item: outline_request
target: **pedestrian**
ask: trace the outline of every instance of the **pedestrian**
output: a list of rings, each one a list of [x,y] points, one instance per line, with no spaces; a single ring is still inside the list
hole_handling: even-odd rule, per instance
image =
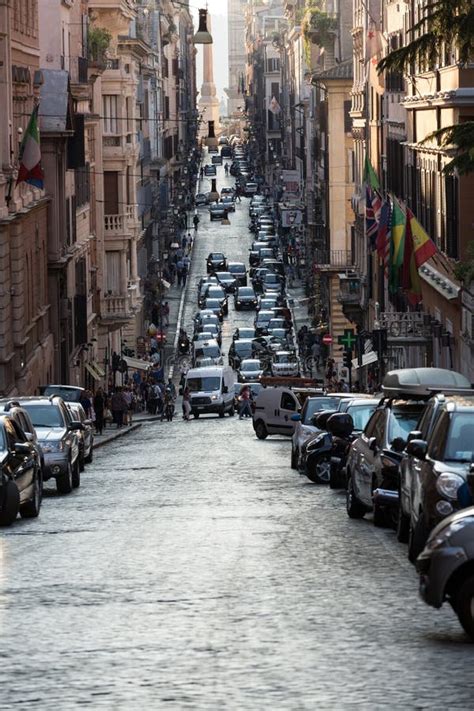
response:
[[[91,417],[92,404],[89,391],[85,390],[82,394],[81,392],[80,401],[80,403],[82,406],[85,412],[87,419],[90,419]]]
[[[339,392],[346,393],[350,392],[349,391],[349,387],[348,385],[342,377],[339,383]]]
[[[204,173],[204,167],[201,167],[200,170],[200,178],[203,179]]]
[[[241,202],[241,190],[240,185],[236,185],[235,196],[237,202],[237,199],[240,204]]]
[[[106,404],[106,400],[103,391],[100,386],[97,390],[93,399],[93,405],[95,413],[95,426],[96,434],[101,435],[103,431],[104,425],[104,413]]]
[[[199,217],[197,213],[194,214],[193,220],[194,230],[196,231],[198,230],[198,226],[200,221]]]
[[[190,402],[190,389],[186,386],[183,391],[182,410],[183,408],[183,418],[186,422],[190,420],[191,407]]]
[[[124,413],[123,424],[127,425],[128,423],[129,427],[132,423],[132,403],[133,395],[129,386],[123,389],[123,393],[124,397],[127,403],[127,409]]]
[[[189,255],[192,249],[193,238],[190,232],[188,232],[187,237],[187,254]]]
[[[251,395],[250,388],[247,384],[241,389],[240,396],[239,420],[242,420],[244,415],[248,417],[252,417],[251,401]]]
[[[162,308],[162,312],[164,323],[168,328],[169,326],[169,321],[170,309],[169,304],[167,301],[163,304]]]
[[[126,413],[128,408],[128,404],[126,400],[122,391],[121,387],[117,387],[111,399],[111,407],[113,418],[117,425],[117,430],[123,426],[124,417],[124,413]]]
[[[319,340],[315,340],[311,348],[311,353],[315,366],[316,370],[319,370],[321,347]]]
[[[225,175],[228,176],[229,172],[229,166],[227,162],[225,165],[224,171],[225,169]]]
[[[183,253],[186,253],[187,242],[187,238],[186,235],[183,235],[181,241],[181,247],[183,251]]]
[[[183,264],[182,275],[182,281],[183,287],[185,286],[187,278],[188,273],[188,269],[186,264]]]

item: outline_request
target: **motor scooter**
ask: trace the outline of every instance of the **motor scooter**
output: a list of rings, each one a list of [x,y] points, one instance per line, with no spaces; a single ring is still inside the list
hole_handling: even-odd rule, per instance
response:
[[[354,425],[351,415],[332,411],[326,411],[317,415],[315,425],[322,430],[306,445],[306,451],[304,459],[304,472],[309,479],[316,483],[329,483],[332,488],[338,488],[342,471],[352,439],[352,433]]]

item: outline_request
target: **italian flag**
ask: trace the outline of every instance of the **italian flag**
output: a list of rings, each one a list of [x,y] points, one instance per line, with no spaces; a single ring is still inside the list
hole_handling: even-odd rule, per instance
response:
[[[41,168],[40,136],[38,125],[38,115],[39,105],[36,105],[32,113],[24,136],[20,148],[20,153],[19,157],[20,165],[17,181],[17,185],[23,181],[38,188],[43,188],[43,172]]]

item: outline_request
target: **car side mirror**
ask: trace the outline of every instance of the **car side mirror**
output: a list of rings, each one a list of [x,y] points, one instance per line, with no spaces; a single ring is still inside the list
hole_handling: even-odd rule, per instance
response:
[[[28,455],[32,452],[31,451],[29,444],[23,443],[15,443],[15,445],[14,450],[16,454],[23,455]]]
[[[423,440],[419,439],[412,439],[407,445],[406,450],[408,454],[421,460],[425,459],[427,451],[427,442]]]
[[[368,445],[369,449],[373,452],[376,452],[377,450],[377,442],[375,437],[371,437],[370,439],[369,437]]]
[[[408,435],[407,440],[408,443],[416,439],[421,439],[422,435],[421,431],[413,430],[415,431],[411,431]]]
[[[294,422],[298,422],[301,421],[301,417],[300,413],[296,413],[292,415],[290,419]]]
[[[68,429],[70,431],[81,431],[85,429],[83,424],[79,421],[73,421],[69,424]]]
[[[223,394],[227,394],[229,391],[228,386],[224,385],[222,390]],[[221,354],[224,355],[226,354]]]
[[[407,443],[406,442],[403,438],[404,437],[396,437],[391,443],[391,448],[394,452],[401,453],[405,448]]]

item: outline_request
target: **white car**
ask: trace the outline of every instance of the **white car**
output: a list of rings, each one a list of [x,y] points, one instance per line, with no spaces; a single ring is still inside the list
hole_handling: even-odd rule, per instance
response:
[[[279,350],[274,355],[272,361],[271,370],[273,376],[281,376],[298,377],[300,373],[298,359],[295,353],[288,351]]]

